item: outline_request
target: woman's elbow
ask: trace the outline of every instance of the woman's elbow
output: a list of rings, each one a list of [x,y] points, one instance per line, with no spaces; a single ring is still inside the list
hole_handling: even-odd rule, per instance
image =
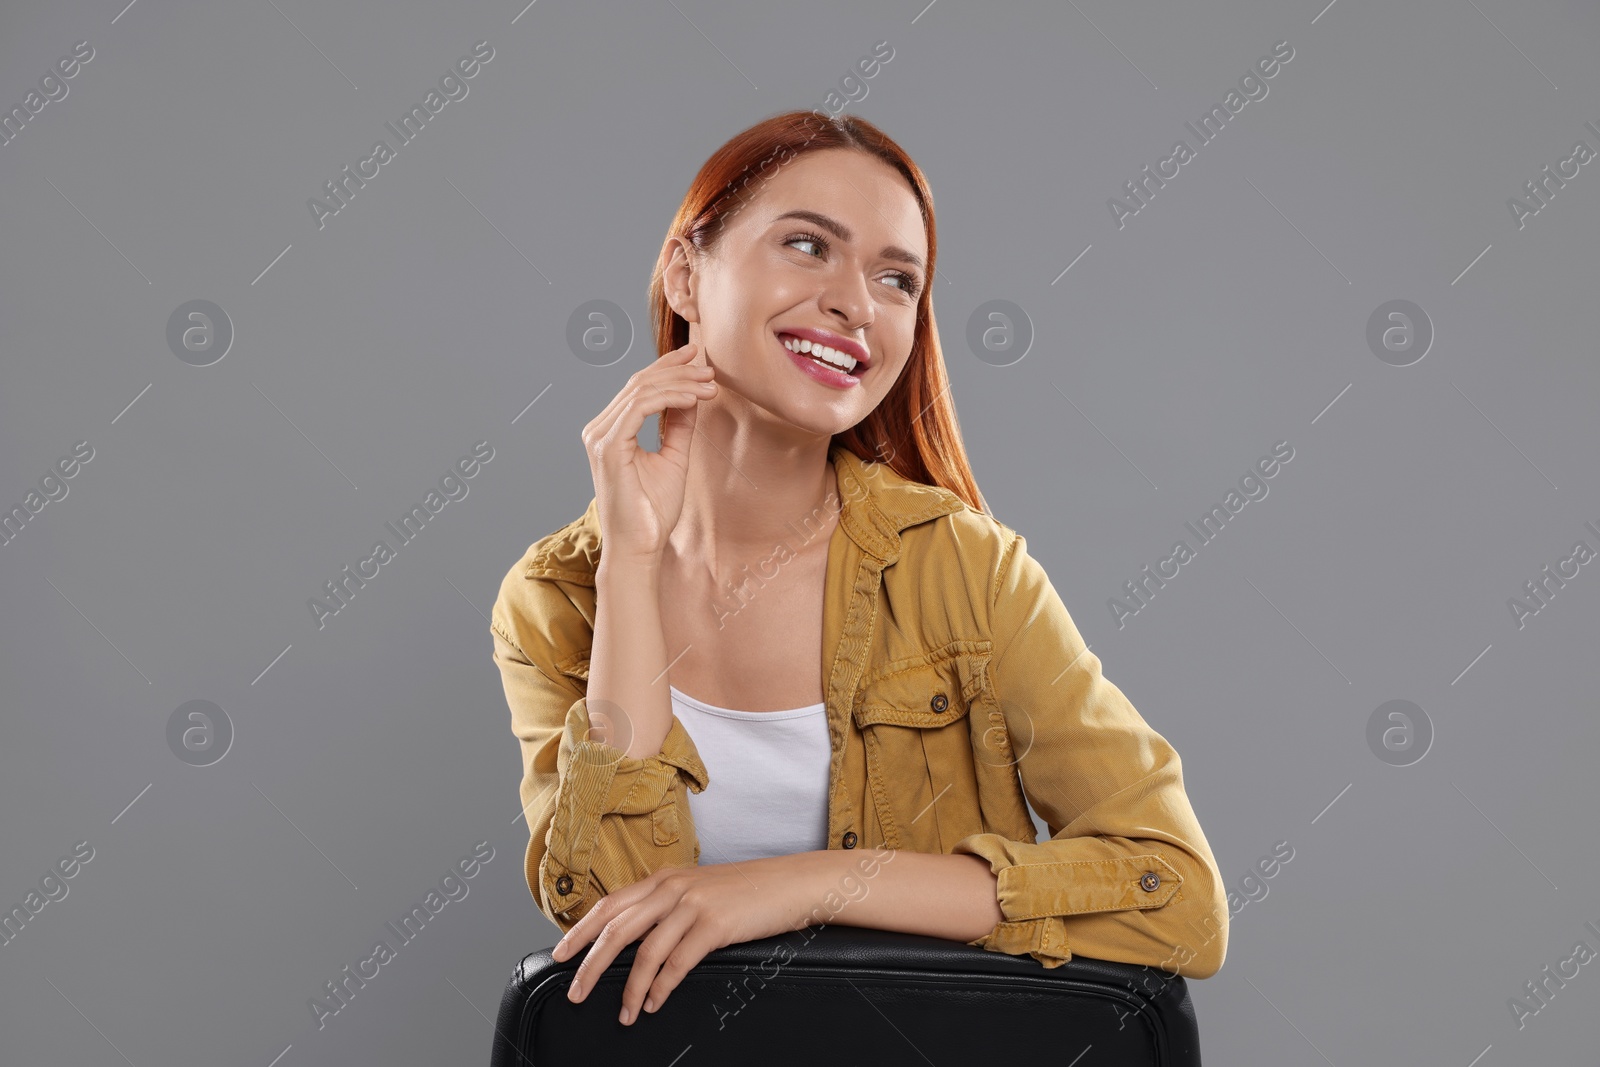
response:
[[[1225,894],[1202,894],[1178,898],[1168,903],[1163,910],[1170,910],[1175,933],[1171,943],[1171,951],[1164,969],[1188,979],[1205,979],[1213,976],[1221,969],[1226,957],[1229,928],[1229,912]]]

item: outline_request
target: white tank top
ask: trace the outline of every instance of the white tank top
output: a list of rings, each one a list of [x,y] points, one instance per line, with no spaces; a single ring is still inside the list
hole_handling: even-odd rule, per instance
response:
[[[701,849],[701,866],[825,849],[827,842],[827,799],[831,754],[825,703],[785,711],[749,712],[708,705],[669,685],[673,710],[695,744],[707,771],[709,784],[703,792],[687,794]]]

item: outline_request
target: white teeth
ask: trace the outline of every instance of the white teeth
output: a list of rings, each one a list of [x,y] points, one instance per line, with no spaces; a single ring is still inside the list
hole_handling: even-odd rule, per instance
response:
[[[854,357],[826,346],[814,343],[808,340],[801,340],[790,337],[785,337],[781,340],[787,349],[812,356],[839,367],[847,372],[853,372],[858,363]]]

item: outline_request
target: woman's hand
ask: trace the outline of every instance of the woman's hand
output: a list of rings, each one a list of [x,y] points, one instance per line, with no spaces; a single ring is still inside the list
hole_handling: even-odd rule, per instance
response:
[[[697,419],[699,401],[717,395],[713,369],[700,357],[700,347],[693,342],[658,357],[651,365],[633,374],[607,407],[585,426],[582,436],[589,458],[607,557],[653,562],[658,560],[683,508],[690,445]],[[660,413],[660,450],[653,453],[639,447],[637,437],[647,417]]]
[[[744,862],[658,869],[647,877],[604,897],[569,930],[551,953],[557,961],[570,957],[592,939],[594,943],[569,986],[569,999],[579,1002],[625,946],[644,936],[623,991],[621,1021],[628,1025],[638,1018],[640,1007],[654,1013],[690,970],[710,952],[720,947],[790,932],[801,921],[803,909],[795,898],[795,888],[805,883],[784,865],[793,857],[781,856]]]

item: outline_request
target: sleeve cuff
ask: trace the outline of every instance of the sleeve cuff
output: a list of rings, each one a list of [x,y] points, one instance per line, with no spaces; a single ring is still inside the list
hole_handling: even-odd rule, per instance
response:
[[[589,739],[589,722],[586,699],[580,697],[569,709],[558,759],[564,778],[570,775],[576,810],[593,814],[637,814],[656,810],[673,779],[682,771],[694,793],[702,792],[708,783],[708,775],[690,737],[675,713],[659,753],[642,757],[629,757],[616,745]]]
[[[953,853],[973,854],[987,859],[997,879],[997,900],[1006,919],[1012,921],[1160,907],[1172,899],[1182,885],[1182,877],[1176,869],[1155,853],[1081,860],[1060,860],[1058,851],[1045,844],[1013,841],[995,833],[978,833],[962,839],[951,848]]]
[[[1176,894],[1183,880],[1177,871],[1157,854],[1083,860],[1059,860],[1059,852],[1044,844],[1013,841],[996,833],[978,833],[959,840],[951,852],[976,855],[988,860],[997,880],[997,900],[1004,917],[989,933],[966,944],[991,951],[1030,956],[1047,968],[1057,968],[1073,958],[1067,935],[1067,918],[1075,915],[1161,907]],[[1154,891],[1149,888],[1152,872],[1159,881]]]
[[[1048,969],[1062,966],[1073,957],[1067,942],[1064,923],[1059,917],[1047,917],[1029,920],[1002,920],[987,934],[966,944],[1012,955],[1029,955]]]
[[[545,896],[555,910],[565,912],[588,901],[602,823],[606,816],[649,816],[647,837],[632,844],[630,851],[652,844],[666,856],[683,849],[677,783],[682,776],[691,792],[703,792],[709,778],[692,740],[675,714],[659,754],[630,758],[618,746],[587,739],[590,728],[585,697],[570,706],[558,755],[560,782],[548,836],[543,878]]]

